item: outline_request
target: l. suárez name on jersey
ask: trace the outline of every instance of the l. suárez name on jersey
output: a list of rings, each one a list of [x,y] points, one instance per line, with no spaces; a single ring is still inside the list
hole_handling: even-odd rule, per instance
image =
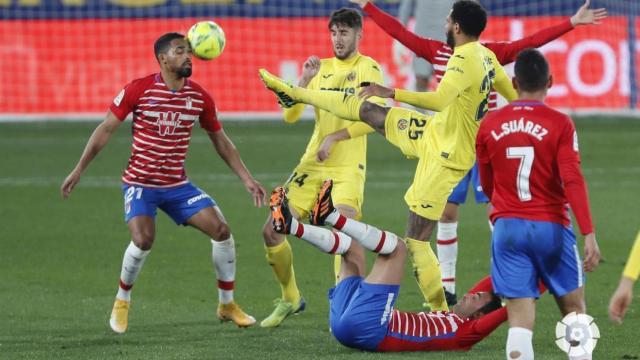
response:
[[[526,120],[523,117],[518,120],[511,120],[507,122],[502,123],[500,127],[502,131],[498,134],[492,129],[491,134],[496,141],[507,135],[511,134],[524,132],[532,136],[542,142],[544,136],[548,134],[548,130],[540,125],[533,122],[534,121]]]

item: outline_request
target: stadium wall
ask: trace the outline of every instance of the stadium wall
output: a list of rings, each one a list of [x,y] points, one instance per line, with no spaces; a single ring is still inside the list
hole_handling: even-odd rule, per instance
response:
[[[310,55],[331,56],[331,45],[326,26],[326,17],[331,11],[344,5],[345,1],[304,2],[287,0],[246,1],[194,0],[127,0],[95,1],[69,0],[44,1],[30,0],[0,1],[2,15],[0,25],[0,74],[5,85],[0,88],[0,119],[32,119],[51,118],[80,119],[102,117],[112,99],[128,81],[158,70],[152,51],[153,40],[166,31],[186,31],[195,21],[212,18],[222,26],[227,36],[227,46],[222,56],[214,61],[195,61],[193,78],[211,91],[224,118],[260,117],[264,118],[279,117],[279,111],[274,99],[257,78],[257,68],[265,67],[291,80],[297,79],[303,61]],[[634,68],[640,65],[636,52],[639,48],[640,21],[628,14],[616,16],[615,12],[604,25],[580,27],[542,48],[551,63],[555,86],[550,90],[549,103],[572,112],[634,114],[638,105],[635,88],[639,80]],[[532,10],[512,8],[510,13],[488,2],[488,10],[501,16],[492,16],[482,39],[496,41],[518,39],[567,18],[566,6],[533,12],[545,15],[531,15]],[[387,84],[398,87],[411,87],[413,79],[410,53],[394,50],[392,39],[367,19],[361,51],[379,61],[385,71]],[[395,14],[398,4],[379,2],[388,11]]]

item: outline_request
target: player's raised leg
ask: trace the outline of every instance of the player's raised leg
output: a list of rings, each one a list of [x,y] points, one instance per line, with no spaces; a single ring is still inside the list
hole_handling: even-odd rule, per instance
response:
[[[236,260],[234,239],[226,222],[218,206],[204,208],[189,218],[186,223],[198,229],[211,238],[212,248],[212,258],[217,278],[217,282],[219,299],[219,304],[217,310],[217,316],[222,321],[232,321],[237,325],[241,327],[252,326],[255,322],[255,318],[247,314],[235,303],[233,294],[235,285]]]
[[[284,187],[277,187],[273,192],[270,199],[271,215],[273,219],[273,226],[275,231],[282,234],[291,234],[310,243],[323,252],[331,254],[344,254],[349,248],[351,244],[351,237],[344,233],[340,232],[333,232],[327,229],[317,226],[303,224],[292,216],[289,208]]]
[[[262,327],[275,327],[281,324],[284,319],[290,315],[298,313],[304,310],[306,305],[304,300],[301,295],[296,282],[293,264],[293,253],[286,236],[278,233],[273,230],[273,219],[270,214],[263,228],[263,235],[265,243],[266,255],[267,260],[271,267],[281,288],[282,296],[275,301],[275,308],[273,312],[259,324]]]
[[[124,254],[119,282],[119,287],[111,314],[109,323],[112,330],[117,333],[124,333],[128,327],[128,312],[130,307],[131,297],[131,290],[144,264],[146,258],[149,253],[153,243],[155,235],[155,229],[154,218],[150,216],[136,216],[128,220],[128,225],[132,239]]]
[[[359,121],[365,122],[377,131],[384,134],[385,130],[385,120],[389,109],[362,99],[356,95],[348,95],[342,92],[309,89],[291,85],[270,73],[264,69],[260,69],[259,74],[268,89],[272,90],[278,97],[286,96],[296,101],[311,105],[330,112],[344,120]]]
[[[318,199],[313,209],[310,214],[310,223],[318,225],[330,224],[336,229],[355,239],[365,248],[371,251],[381,254],[389,254],[394,250],[398,242],[398,237],[394,234],[390,232],[381,230],[373,226],[348,218],[337,211],[333,205],[331,194],[333,183],[330,179],[324,182],[318,194]]]

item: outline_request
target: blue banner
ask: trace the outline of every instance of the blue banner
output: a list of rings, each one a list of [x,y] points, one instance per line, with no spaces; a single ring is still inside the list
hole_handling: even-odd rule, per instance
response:
[[[346,0],[266,0],[259,1],[251,0],[78,0],[11,0],[8,5],[4,5],[0,2],[1,19],[74,19],[97,18],[163,18],[186,17],[321,17],[327,16],[333,11],[342,7],[355,7]],[[396,15],[399,0],[380,0],[375,3],[392,14]]]

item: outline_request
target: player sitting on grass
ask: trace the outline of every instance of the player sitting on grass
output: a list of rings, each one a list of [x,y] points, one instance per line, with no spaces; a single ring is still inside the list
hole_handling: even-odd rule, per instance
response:
[[[329,291],[330,311],[330,325],[332,333],[339,342],[348,347],[371,351],[422,351],[467,350],[487,336],[508,318],[500,300],[493,294],[490,276],[479,281],[450,311],[422,312],[418,313],[404,312],[394,309],[404,272],[407,247],[395,234],[385,232],[381,242],[372,242],[366,233],[377,230],[364,225],[353,223],[341,228],[351,238],[326,237],[322,239],[306,240],[325,253],[342,255],[342,263],[337,285]],[[298,234],[318,230],[318,226],[302,224],[291,216],[285,191],[281,186],[273,191],[270,201],[274,230],[283,234],[294,233]],[[311,217],[319,224],[344,224],[351,221],[336,211],[331,200],[332,181],[327,179],[322,186]],[[365,261],[362,247],[379,253],[371,271],[365,278]],[[361,246],[354,246],[356,240]]]

